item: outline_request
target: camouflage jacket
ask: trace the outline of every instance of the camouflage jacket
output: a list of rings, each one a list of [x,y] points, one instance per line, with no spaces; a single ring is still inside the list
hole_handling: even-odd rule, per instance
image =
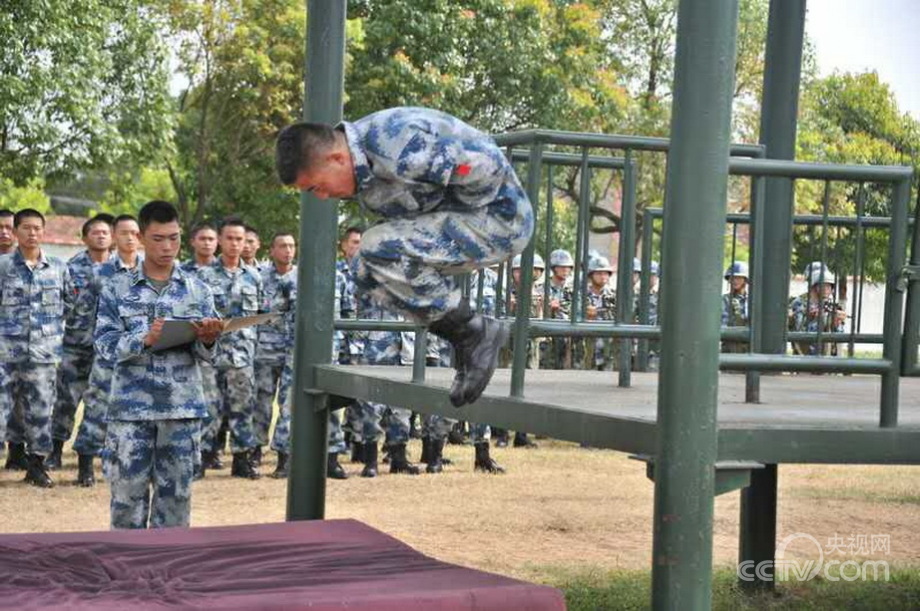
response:
[[[571,313],[573,297],[573,284],[571,278],[567,278],[563,284],[559,286],[551,277],[549,280],[549,298],[550,302],[558,299],[562,307],[553,313],[550,309],[550,316],[554,319],[562,319],[567,320],[571,319]]]
[[[279,274],[275,266],[271,264],[261,268],[262,291],[260,312],[284,312],[284,317],[277,322],[257,327],[257,337],[256,360],[275,362],[282,366],[286,354],[292,351],[294,339],[294,325],[296,312],[297,270],[296,266],[284,274]]]
[[[103,358],[115,364],[106,420],[148,420],[202,418],[208,414],[203,392],[199,361],[209,359],[212,351],[199,342],[177,348],[154,352],[144,346],[144,340],[155,318],[190,319],[215,318],[217,314],[209,287],[194,276],[182,271],[176,265],[168,285],[159,292],[149,283],[141,267],[115,277],[103,287],[100,295],[95,336],[97,349]]]
[[[789,325],[789,331],[817,332],[819,327],[819,318],[823,318],[823,332],[844,332],[846,326],[842,323],[837,323],[835,319],[835,312],[840,306],[834,300],[825,300],[824,305],[824,311],[820,316],[818,311],[821,307],[821,302],[812,298],[809,303],[809,294],[805,293],[795,298],[790,302]]]
[[[510,163],[491,137],[447,114],[430,109],[404,107],[385,110],[367,116],[353,123],[344,122],[338,127],[344,131],[353,161],[357,183],[357,198],[364,207],[387,217],[411,217],[431,211],[460,210],[489,206],[493,213],[509,220],[519,219],[521,228],[529,237],[533,227],[533,216],[530,204]]]
[[[397,331],[367,331],[360,333],[364,348],[361,360],[366,364],[375,365],[398,365],[403,364],[403,335]],[[359,319],[398,321],[404,319],[401,315],[383,308],[370,298],[367,293],[359,294],[357,300]]]
[[[597,292],[590,283],[585,292],[586,305],[595,309],[596,315],[593,320],[601,320],[608,321],[615,320],[616,314],[616,290],[611,286],[605,285]]]
[[[61,259],[41,253],[39,261],[33,269],[29,267],[18,249],[11,254],[0,256],[0,358],[5,362],[28,362],[50,364],[58,364],[63,356],[64,320],[72,315],[74,291],[67,266]]]
[[[745,327],[750,325],[749,300],[748,292],[742,293],[727,293],[722,296],[722,309],[721,322],[722,326],[731,327]]]
[[[103,263],[98,263],[92,260],[88,251],[84,250],[71,258],[67,263],[73,288],[73,307],[65,322],[64,345],[69,348],[92,350],[93,346],[93,337],[96,321],[97,304],[100,285],[99,284],[98,272]]]
[[[342,258],[336,260],[337,289],[341,294],[337,301],[339,305],[338,309],[341,318],[354,319],[357,315],[357,302],[354,266],[346,260]],[[360,359],[364,350],[361,332],[344,332],[338,331],[338,335],[340,362],[345,363],[357,363]],[[341,287],[337,284],[341,281]]]
[[[247,266],[241,266],[233,270],[228,270],[220,257],[214,264],[200,270],[200,277],[211,289],[216,310],[221,318],[249,316],[259,314],[262,292],[262,279],[257,271]],[[239,368],[252,365],[254,361],[257,336],[257,327],[250,327],[228,333],[222,334],[215,348],[213,363],[217,368]]]

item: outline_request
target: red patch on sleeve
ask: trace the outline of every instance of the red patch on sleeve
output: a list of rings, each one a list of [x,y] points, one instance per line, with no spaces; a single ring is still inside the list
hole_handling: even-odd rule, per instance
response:
[[[466,176],[470,174],[471,170],[471,166],[467,164],[462,164],[456,167],[456,173],[460,176]]]

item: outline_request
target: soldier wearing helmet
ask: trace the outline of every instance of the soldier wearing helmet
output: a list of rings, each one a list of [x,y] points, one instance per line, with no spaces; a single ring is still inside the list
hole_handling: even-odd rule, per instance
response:
[[[790,303],[789,330],[794,331],[817,332],[819,328],[826,333],[839,333],[845,331],[846,312],[844,306],[836,301],[834,294],[836,283],[836,276],[822,262],[812,262],[805,268],[809,288],[808,292],[797,297]],[[792,342],[794,354],[805,355],[837,355],[837,343],[824,343],[819,347],[815,342]]]
[[[614,270],[606,257],[596,256],[589,259],[587,269],[587,287],[585,292],[586,308],[586,320],[595,320],[611,321],[615,319],[616,307],[616,292],[609,282]],[[576,360],[584,365],[583,369],[612,370],[615,362],[612,338],[587,338],[579,343],[576,352]]]
[[[750,323],[750,316],[748,286],[750,281],[748,264],[741,261],[735,261],[725,270],[724,277],[729,284],[729,291],[722,296],[722,327],[748,327]],[[722,343],[722,353],[748,353],[748,342],[733,342],[727,341]]]

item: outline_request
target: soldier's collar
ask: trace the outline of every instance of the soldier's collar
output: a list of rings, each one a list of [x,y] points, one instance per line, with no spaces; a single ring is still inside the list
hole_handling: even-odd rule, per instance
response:
[[[352,123],[343,121],[335,128],[343,131],[353,162],[356,184],[356,192],[360,192],[368,187],[374,176],[369,161],[362,145],[360,135]]]

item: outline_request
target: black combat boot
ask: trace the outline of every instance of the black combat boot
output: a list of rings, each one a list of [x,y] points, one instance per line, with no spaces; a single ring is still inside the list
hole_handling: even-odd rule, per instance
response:
[[[504,448],[508,446],[508,430],[492,427],[492,436],[495,440],[496,447]]]
[[[370,478],[376,477],[378,473],[378,446],[376,441],[364,442],[364,467],[361,473],[361,477]]]
[[[257,446],[251,450],[250,455],[250,461],[255,469],[260,467],[262,462],[262,450],[261,446]]]
[[[220,470],[225,468],[225,466],[221,460],[217,450],[212,450],[210,451],[202,452],[201,460],[203,469]]]
[[[364,443],[352,440],[351,460],[352,463],[364,463]]]
[[[457,421],[451,428],[448,434],[447,442],[452,445],[466,445],[465,430],[465,423],[462,421]]]
[[[275,471],[271,473],[270,477],[277,479],[286,479],[289,474],[289,454],[282,452],[278,452],[278,458]]]
[[[7,445],[7,459],[4,467],[6,470],[23,471],[27,470],[28,464],[24,443],[17,443],[9,442]]]
[[[490,457],[490,450],[488,440],[474,443],[475,449],[475,457],[474,470],[495,474],[504,473],[505,469],[498,464],[495,460]]]
[[[406,443],[399,443],[389,447],[390,461],[390,474],[402,474],[417,475],[421,472],[417,466],[409,462],[406,453]]]
[[[251,461],[251,451],[238,452],[233,454],[233,460],[231,468],[231,476],[240,478],[256,480],[260,478],[260,474],[254,468]]]
[[[513,442],[513,447],[518,448],[522,447],[525,448],[536,448],[539,446],[528,437],[527,433],[516,432]]]
[[[348,478],[348,475],[338,461],[338,454],[335,452],[330,452],[327,456],[327,478],[331,479],[344,480]]]
[[[53,471],[61,468],[62,464],[62,453],[64,444],[64,440],[53,439],[53,449],[52,451],[45,460],[44,464],[46,470]]]
[[[28,465],[24,481],[32,485],[44,488],[50,488],[54,487],[54,483],[48,474],[44,462],[44,456],[33,454],[28,454],[27,459]]]
[[[455,309],[450,311],[443,317],[433,322],[429,327],[431,332],[451,342],[456,356],[456,374],[450,392],[451,403],[456,407],[475,402],[480,396],[488,384],[496,367],[500,349],[505,345],[510,334],[509,328],[501,322],[493,318],[476,314],[470,309],[469,304],[464,301]]]
[[[77,485],[84,487],[93,487],[95,483],[93,464],[93,455],[80,454],[78,457],[78,472]]]
[[[426,436],[421,438],[422,446],[422,450],[419,462],[424,463],[428,463],[430,459],[430,437]]]
[[[439,440],[431,439],[429,442],[429,460],[427,461],[426,472],[434,474],[443,472],[442,454],[445,441],[443,439]]]

